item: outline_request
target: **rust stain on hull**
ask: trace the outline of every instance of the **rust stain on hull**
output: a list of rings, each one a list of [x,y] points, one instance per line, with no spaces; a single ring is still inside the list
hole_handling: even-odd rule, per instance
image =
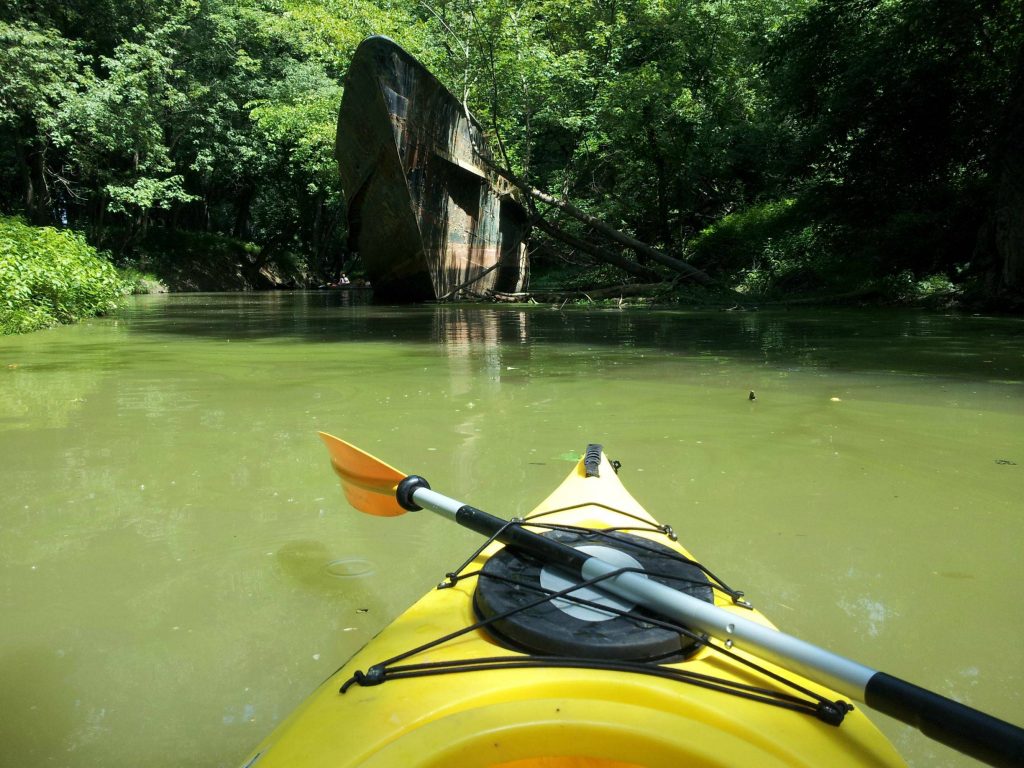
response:
[[[525,242],[528,232],[527,214],[506,183],[487,169],[482,156],[490,158],[479,123],[465,112],[460,102],[414,58],[388,38],[378,36],[365,39],[357,49],[348,72],[339,117],[335,152],[348,205],[350,247],[360,253],[377,297],[387,301],[416,301],[452,297],[461,289],[477,294],[523,291],[527,286],[529,271]]]

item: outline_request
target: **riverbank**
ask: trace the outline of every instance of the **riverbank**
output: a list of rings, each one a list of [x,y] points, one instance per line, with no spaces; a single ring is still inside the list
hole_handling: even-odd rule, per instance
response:
[[[604,273],[597,272],[589,282],[577,275],[560,274],[544,276],[534,282],[529,291],[516,294],[500,294],[483,298],[505,303],[532,303],[603,307],[691,307],[697,309],[739,309],[817,307],[914,308],[936,311],[981,311],[997,313],[1018,314],[1024,311],[1024,299],[1009,295],[993,295],[974,282],[953,283],[946,275],[932,275],[918,279],[908,272],[897,275],[844,286],[809,286],[800,291],[778,289],[752,290],[749,285],[734,282],[710,287],[684,282],[639,283],[609,281]]]
[[[48,227],[33,227],[16,217],[0,217],[0,335],[23,333],[107,313],[127,294],[178,292],[225,292],[303,288],[311,281],[299,259],[286,253],[270,255],[251,243],[217,234],[162,231],[138,243],[116,268],[109,254],[89,244],[80,233]],[[1019,314],[1024,308],[1021,297],[995,296],[976,281],[953,282],[944,273],[918,277],[909,272],[848,285],[806,285],[801,291],[768,284],[752,286],[749,280],[728,280],[725,285],[706,287],[684,281],[649,283],[627,282],[626,275],[612,266],[569,265],[539,270],[528,292],[461,298],[486,302],[612,307],[688,307],[696,309],[751,310],[762,308],[814,307],[919,308],[932,310]]]
[[[155,228],[131,247],[123,249],[119,259],[144,273],[152,275],[171,292],[226,292],[296,288],[307,287],[310,280],[301,258],[286,250],[273,251],[248,241],[217,233]]]

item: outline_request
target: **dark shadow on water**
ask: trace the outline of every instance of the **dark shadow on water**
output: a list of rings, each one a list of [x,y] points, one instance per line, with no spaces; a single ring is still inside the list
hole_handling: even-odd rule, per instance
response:
[[[358,290],[229,294],[179,294],[141,302],[122,315],[130,331],[239,341],[284,340],[306,343],[394,343],[439,346],[470,355],[486,349],[500,349],[505,357],[544,347],[552,354],[612,348],[635,359],[648,350],[660,356],[720,358],[780,368],[892,372],[1014,382],[1024,381],[1024,319],[931,314],[926,312],[864,309],[737,312],[722,311],[566,309],[472,305],[381,306],[371,304],[367,294]]]

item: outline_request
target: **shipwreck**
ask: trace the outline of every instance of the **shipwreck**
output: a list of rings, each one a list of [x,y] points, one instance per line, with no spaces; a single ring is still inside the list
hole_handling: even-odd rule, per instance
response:
[[[526,242],[530,219],[510,183],[493,172],[493,163],[480,125],[465,108],[426,68],[389,38],[374,35],[359,44],[347,74],[339,116],[335,151],[347,204],[350,250],[359,254],[378,300],[404,302],[521,292],[527,287],[529,272]]]

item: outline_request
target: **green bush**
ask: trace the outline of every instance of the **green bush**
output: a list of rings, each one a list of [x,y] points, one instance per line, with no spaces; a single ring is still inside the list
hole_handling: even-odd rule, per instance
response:
[[[125,282],[113,265],[88,244],[82,236],[71,231],[33,227],[18,218],[0,216],[0,334],[21,333],[104,313],[113,309],[126,290]]]
[[[145,294],[164,293],[168,292],[168,288],[160,279],[150,272],[145,272],[129,266],[119,268],[120,273],[126,284],[126,292],[135,295]]]
[[[761,204],[728,215],[703,230],[689,243],[694,263],[713,267],[726,272],[756,268],[775,242],[776,254],[780,243],[786,240],[803,227],[793,199],[782,199]]]
[[[911,270],[904,270],[881,281],[881,289],[885,297],[891,301],[924,305],[942,304],[957,299],[964,290],[952,281],[946,274],[938,273],[917,278]]]
[[[861,235],[835,223],[823,223],[821,214],[794,199],[771,201],[728,215],[699,233],[690,244],[695,262],[719,272],[738,290],[753,296],[769,297],[795,293],[840,293],[860,289],[875,279],[879,260]]]

